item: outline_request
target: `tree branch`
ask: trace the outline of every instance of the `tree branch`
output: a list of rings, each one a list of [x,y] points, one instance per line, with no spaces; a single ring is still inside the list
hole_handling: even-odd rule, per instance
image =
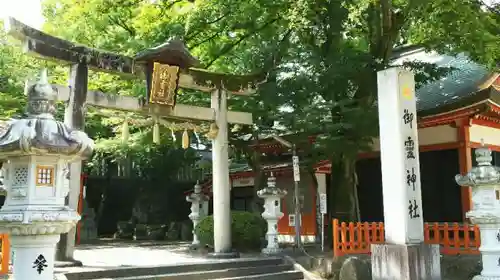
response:
[[[380,16],[380,7],[371,1],[368,7],[367,12],[368,14],[367,19],[368,33],[370,45],[370,52],[373,57],[377,57],[379,46],[379,39],[382,35],[382,26]]]
[[[206,31],[204,28],[204,27],[208,27],[206,26],[214,24],[218,22],[219,22],[225,18],[231,13],[229,11],[221,16],[211,21],[203,23],[198,32],[196,32],[193,34],[185,38],[185,43],[187,43],[192,40],[194,39],[200,34]],[[222,30],[218,31],[220,32],[224,31]]]
[[[494,5],[492,6],[491,6],[487,4],[482,0],[474,0],[478,2],[478,4],[482,6],[487,8],[489,11],[498,16],[500,16],[500,4],[491,3]]]
[[[174,0],[173,2],[167,3],[170,1],[162,1],[161,4],[162,7],[160,7],[164,10],[167,10],[171,8],[178,3],[182,2],[183,1],[185,0]]]
[[[288,29],[280,40],[277,45],[276,51],[274,51],[268,64],[264,65],[263,70],[264,72],[268,72],[281,62],[282,58],[283,58],[282,54],[286,48],[285,47],[285,42],[287,42],[290,37],[292,32],[292,28]]]
[[[225,45],[216,57],[212,59],[209,63],[205,65],[205,68],[208,68],[220,58],[228,53],[247,38],[251,37],[260,31],[261,31],[280,19],[281,18],[274,18],[266,23],[260,27],[253,30],[247,33],[242,36],[236,41],[228,45]]]
[[[379,58],[382,58],[384,62],[388,60],[388,55],[392,46],[392,35],[391,37],[393,26],[393,18],[392,20],[393,13],[392,8],[392,4],[390,0],[380,0],[381,16],[382,25],[382,29],[380,41],[378,49],[379,54]]]
[[[201,45],[214,39],[221,34],[224,30],[219,30],[213,35],[203,40],[192,45],[190,45],[189,44],[188,49],[193,49]]]
[[[135,29],[129,26],[121,19],[117,17],[113,17],[109,15],[108,14],[108,19],[114,24],[122,28],[126,31],[133,37],[137,34],[136,33]]]

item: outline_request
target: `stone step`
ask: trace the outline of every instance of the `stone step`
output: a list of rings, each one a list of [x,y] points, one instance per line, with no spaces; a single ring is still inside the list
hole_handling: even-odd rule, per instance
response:
[[[166,266],[144,267],[123,268],[95,271],[90,271],[66,273],[65,276],[67,280],[106,279],[112,279],[129,277],[150,276],[198,272],[200,273],[210,271],[235,269],[240,268],[247,268],[267,266],[277,266],[285,264],[281,258],[256,258],[254,259],[219,260],[201,263],[173,265]]]
[[[225,279],[246,279],[250,277],[262,275],[289,273],[293,268],[293,266],[289,264],[282,264],[280,265],[272,265],[253,267],[246,267],[226,269],[219,270],[197,271],[160,275],[153,275],[117,278],[113,278],[113,280],[202,280]],[[284,278],[282,279],[292,280],[296,278]],[[97,280],[108,280],[109,278],[103,279],[94,279]]]
[[[296,271],[283,271],[285,272],[271,273],[263,274],[247,276],[240,277],[222,278],[212,279],[215,280],[247,280],[245,279],[252,280],[302,280],[304,276],[302,272]]]

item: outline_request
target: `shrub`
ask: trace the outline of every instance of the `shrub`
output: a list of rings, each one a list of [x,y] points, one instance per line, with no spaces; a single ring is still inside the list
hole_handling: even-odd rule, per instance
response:
[[[262,239],[265,238],[265,234],[267,230],[267,224],[263,218],[258,214],[248,212],[236,211],[231,212],[232,221],[231,225],[232,243],[232,247],[237,250],[243,250],[260,248]],[[214,246],[213,220],[213,216],[206,216],[197,224],[195,231],[201,243],[200,244]]]

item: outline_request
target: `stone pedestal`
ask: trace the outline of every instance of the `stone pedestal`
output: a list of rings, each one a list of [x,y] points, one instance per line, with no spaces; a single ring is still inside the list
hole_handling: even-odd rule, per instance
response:
[[[240,256],[239,252],[235,251],[231,250],[233,251],[223,252],[214,252],[207,255],[207,258],[212,259],[229,259],[240,258]]]
[[[60,239],[60,235],[30,235],[26,236],[10,236],[11,247],[14,252],[13,269],[13,274],[19,279],[53,280],[54,274],[55,250],[56,246]]]
[[[500,237],[500,218],[499,218],[495,224],[481,224],[479,225],[481,237],[481,245],[479,249],[481,253],[481,259],[483,268],[480,275],[475,276],[472,280],[499,280],[500,278]],[[500,214],[500,213],[496,214],[500,217]]]
[[[440,252],[439,245],[430,245],[422,243],[421,244],[409,245],[375,244],[371,244],[372,260],[372,280],[441,280],[440,269]]]

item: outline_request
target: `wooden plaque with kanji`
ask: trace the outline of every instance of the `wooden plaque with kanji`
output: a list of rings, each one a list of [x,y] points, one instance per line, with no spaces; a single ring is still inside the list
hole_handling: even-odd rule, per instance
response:
[[[170,106],[175,106],[176,96],[178,88],[178,84],[180,68],[176,66],[158,63],[154,63],[151,92],[149,98],[149,102],[153,104],[158,104]]]

